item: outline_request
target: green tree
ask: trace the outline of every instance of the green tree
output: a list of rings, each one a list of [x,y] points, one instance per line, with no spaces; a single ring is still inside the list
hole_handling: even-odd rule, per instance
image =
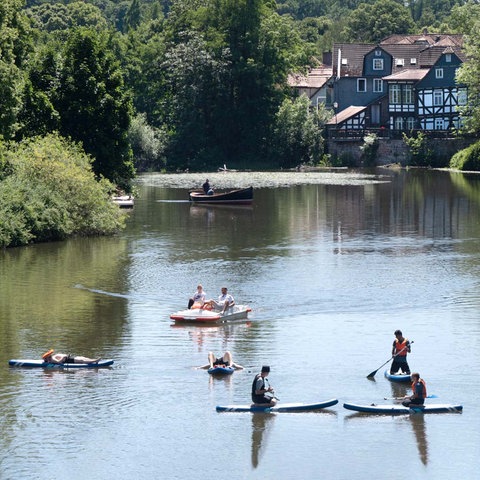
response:
[[[372,4],[360,4],[358,8],[352,12],[347,22],[344,33],[348,41],[353,42],[366,42],[375,43],[392,34],[402,34],[411,33],[414,29],[414,24],[409,9],[394,0],[378,0]]]
[[[24,80],[23,70],[31,48],[30,32],[26,18],[21,10],[24,0],[3,0],[0,4],[0,135],[7,139],[12,138],[18,128],[18,117],[22,104],[21,94]]]
[[[94,170],[97,175],[102,175],[118,184],[124,184],[133,178],[134,173],[132,152],[128,140],[128,133],[132,112],[131,101],[124,86],[122,72],[114,55],[115,45],[114,39],[105,33],[83,28],[73,29],[64,49],[58,83],[58,87],[53,93],[53,104],[61,119],[60,134],[82,143],[86,152],[94,158]]]
[[[273,140],[271,155],[281,168],[290,168],[302,164],[317,165],[323,159],[323,142],[322,131],[328,116],[327,112],[322,108],[318,109],[311,109],[309,99],[303,95],[294,100],[285,99],[279,109],[275,119]]]
[[[0,247],[19,246],[34,242],[60,240],[75,235],[94,235],[114,233],[124,225],[124,219],[119,208],[110,201],[110,193],[115,187],[106,180],[97,181],[91,167],[91,160],[79,146],[56,135],[50,135],[45,137],[32,138],[13,146],[6,152],[2,150],[2,156],[7,160],[2,172],[7,172],[0,184]]]

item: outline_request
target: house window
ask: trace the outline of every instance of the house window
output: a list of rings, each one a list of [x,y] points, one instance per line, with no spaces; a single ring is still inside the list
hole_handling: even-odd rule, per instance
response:
[[[451,61],[452,57],[450,53],[448,53],[447,55],[446,53],[445,59],[446,63],[451,63]]]
[[[375,56],[381,56],[381,50],[375,50]]]
[[[435,78],[440,79],[444,78],[443,77],[443,68],[436,68],[435,71]]]
[[[384,62],[382,58],[374,58],[373,61],[373,70],[383,70],[384,66]]]
[[[442,106],[443,104],[443,91],[441,90],[435,90],[433,96],[433,102],[434,106]]]
[[[440,118],[436,118],[435,121],[434,129],[437,130],[445,130],[444,119]]]
[[[415,127],[415,118],[413,117],[408,117],[406,123],[407,130],[413,130]]]
[[[382,93],[383,91],[383,80],[381,79],[374,79],[373,82],[373,89],[374,93]]]
[[[361,78],[357,79],[357,92],[366,92],[367,90],[367,86],[366,79],[364,78]]]
[[[404,59],[402,58],[397,58],[396,61],[396,66],[399,67],[403,67],[404,65]]]
[[[401,102],[401,92],[400,85],[396,84],[392,85],[390,85],[389,90],[389,103],[392,104],[400,104]]]
[[[412,65],[416,65],[417,61],[417,59],[415,58],[411,58],[410,60],[410,64]]]
[[[405,104],[410,105],[414,103],[413,98],[413,90],[412,85],[406,84],[408,85],[404,85],[403,92],[403,104]]]
[[[395,120],[395,124],[394,128],[397,130],[403,130],[404,124],[404,119],[401,117],[396,117]]]

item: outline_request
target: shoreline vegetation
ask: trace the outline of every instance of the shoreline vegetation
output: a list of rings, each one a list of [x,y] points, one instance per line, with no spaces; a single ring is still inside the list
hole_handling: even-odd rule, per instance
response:
[[[119,231],[125,224],[125,214],[110,200],[116,186],[103,177],[97,178],[92,169],[92,160],[79,145],[65,139],[56,134],[51,134],[44,137],[32,138],[17,144],[1,145],[0,164],[0,247],[13,247],[42,242],[63,240],[69,237],[82,236],[110,235]]]

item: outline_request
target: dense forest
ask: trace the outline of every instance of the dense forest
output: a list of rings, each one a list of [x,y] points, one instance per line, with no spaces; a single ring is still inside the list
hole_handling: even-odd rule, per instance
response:
[[[127,190],[137,170],[209,170],[225,164],[232,168],[289,168],[300,163],[318,164],[326,161],[321,130],[331,114],[324,109],[310,110],[306,98],[293,98],[287,83],[288,73],[305,71],[318,63],[324,51],[330,51],[334,42],[375,42],[394,33],[419,33],[425,28],[432,32],[465,33],[467,52],[471,60],[462,67],[461,78],[473,93],[468,108],[470,131],[480,131],[480,42],[476,34],[480,29],[480,4],[460,0],[284,0],[276,2],[270,0],[1,0],[0,12],[0,199],[5,198],[5,179],[18,176],[21,162],[13,162],[14,152],[39,144],[44,151],[50,141],[54,153],[64,141],[78,157],[81,149],[89,159],[94,178],[112,182],[106,190],[121,187]],[[25,213],[27,224],[36,222]]]

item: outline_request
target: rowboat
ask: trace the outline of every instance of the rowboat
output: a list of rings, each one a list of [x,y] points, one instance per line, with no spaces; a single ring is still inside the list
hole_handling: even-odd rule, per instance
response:
[[[362,405],[343,403],[344,408],[358,412],[374,414],[385,414],[394,415],[420,413],[461,413],[463,409],[463,405],[439,404],[430,404],[422,406],[405,407],[402,405],[378,405],[374,404],[370,405]]]
[[[170,315],[170,318],[176,322],[210,323],[218,323],[248,318],[248,314],[252,309],[246,305],[235,305],[232,307],[228,308],[224,314],[214,310],[209,310],[201,308],[193,308],[179,311]]]
[[[322,402],[305,404],[303,403],[287,403],[271,407],[252,404],[242,405],[238,405],[216,406],[216,412],[242,412],[273,413],[296,412],[305,412],[321,410],[337,404],[339,400],[335,399]]]
[[[235,370],[233,367],[229,366],[226,367],[217,365],[207,370],[209,374],[214,375],[228,375],[232,374]]]
[[[61,363],[61,364],[45,362],[43,360],[23,359],[9,359],[9,365],[14,367],[37,368],[45,368],[50,369],[54,368],[58,369],[89,368],[101,368],[111,366],[115,361],[110,359],[106,360],[101,360],[95,363]]]
[[[401,383],[406,382],[412,383],[411,382],[411,375],[409,374],[400,373],[390,374],[389,370],[385,370],[384,374],[387,379],[393,382]]]
[[[202,191],[196,190],[189,192],[189,200],[196,203],[215,204],[250,204],[253,200],[253,187],[247,187],[249,188],[238,189],[225,192],[216,192],[212,194],[206,194]]]

